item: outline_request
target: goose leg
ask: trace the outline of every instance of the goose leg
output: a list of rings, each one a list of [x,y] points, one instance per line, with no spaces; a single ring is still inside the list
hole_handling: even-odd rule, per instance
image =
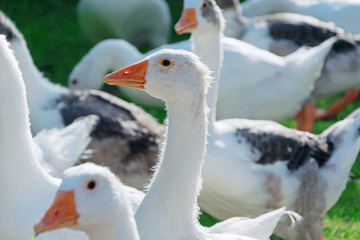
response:
[[[325,240],[327,239],[323,236],[322,236],[317,240]]]
[[[338,113],[339,113],[349,104],[357,99],[359,95],[360,91],[356,89],[351,89],[346,93],[344,97],[333,104],[325,110],[319,109],[316,110],[316,119],[326,119],[335,117]]]
[[[312,132],[315,119],[316,106],[313,104],[307,104],[302,107],[302,108],[296,115],[295,117],[297,121],[297,124],[296,129],[303,131]]]

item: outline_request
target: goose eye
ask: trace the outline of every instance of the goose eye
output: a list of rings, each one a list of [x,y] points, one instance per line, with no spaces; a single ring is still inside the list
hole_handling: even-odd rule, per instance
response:
[[[71,82],[72,85],[77,85],[78,82],[77,79],[73,79]]]
[[[171,64],[171,61],[166,59],[162,60],[161,63],[162,65],[167,67],[168,66]]]
[[[202,8],[206,8],[207,6],[207,2],[203,2],[202,7]]]
[[[90,180],[87,185],[87,189],[90,190],[94,190],[96,187],[96,182],[94,180]]]

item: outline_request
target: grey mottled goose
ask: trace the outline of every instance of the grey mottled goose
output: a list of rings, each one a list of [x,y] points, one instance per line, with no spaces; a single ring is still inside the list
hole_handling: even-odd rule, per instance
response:
[[[108,166],[121,177],[124,183],[142,189],[152,174],[150,169],[155,163],[158,150],[159,137],[163,128],[156,120],[137,106],[100,91],[73,91],[59,85],[55,85],[45,78],[35,65],[22,35],[11,21],[4,14],[0,12],[0,33],[6,34],[8,40],[19,63],[19,67],[23,74],[24,81],[27,91],[27,97],[30,111],[31,129],[34,134],[42,129],[67,126],[79,117],[93,114],[99,116],[99,121],[92,133],[92,139],[88,148],[96,150],[89,161]]]

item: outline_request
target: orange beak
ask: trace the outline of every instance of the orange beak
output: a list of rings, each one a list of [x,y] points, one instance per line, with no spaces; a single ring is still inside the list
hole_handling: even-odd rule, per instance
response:
[[[37,235],[40,233],[61,228],[73,226],[77,225],[77,220],[80,215],[76,211],[75,203],[74,198],[74,191],[63,191],[59,190],[56,195],[53,203],[51,207],[47,211],[43,217],[34,227],[35,234]]]
[[[103,81],[108,84],[112,85],[116,85],[134,88],[143,89],[144,89],[144,84],[146,83],[146,79],[145,78],[147,70],[148,64],[148,60],[144,60],[144,61],[139,62],[121,69],[115,72],[109,74],[104,77]]]
[[[197,28],[198,22],[196,18],[196,12],[195,8],[190,8],[186,9],[187,8],[183,9],[182,14],[179,20],[174,27],[175,31],[179,34],[188,33]]]

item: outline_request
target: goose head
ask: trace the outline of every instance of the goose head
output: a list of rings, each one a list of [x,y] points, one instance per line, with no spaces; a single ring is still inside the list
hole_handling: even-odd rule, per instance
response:
[[[201,62],[197,56],[192,53],[182,50],[163,49],[149,56],[143,60],[137,63],[121,69],[104,77],[104,82],[110,84],[142,89],[149,93],[149,94],[170,104],[172,103],[193,104],[199,100],[199,96],[203,96],[206,93],[211,80],[210,76],[210,72],[206,66]]]
[[[121,39],[108,39],[100,42],[93,47],[81,60],[73,69],[68,78],[68,86],[72,89],[100,89],[102,84],[101,80],[105,74],[135,62],[142,58],[142,54],[133,45],[126,41]]]
[[[205,33],[216,30],[216,31],[223,32],[225,21],[222,14],[220,9],[214,0],[184,0],[184,8],[181,16],[179,20],[174,27],[175,31],[179,34],[194,32],[199,33]]]
[[[99,70],[98,64],[95,59],[94,59],[90,56],[85,56],[73,69],[68,79],[68,85],[70,89],[97,89],[101,88],[101,81],[98,80],[101,79],[103,73],[100,68]]]
[[[86,232],[90,232],[112,224],[120,217],[129,216],[128,211],[132,211],[130,206],[126,199],[125,193],[121,191],[122,184],[111,171],[107,168],[96,165],[92,163],[86,163],[81,165],[67,169],[63,174],[62,182],[56,194],[54,201],[43,217],[34,227],[36,234],[65,227],[69,227]],[[121,223],[121,219],[118,221]]]

